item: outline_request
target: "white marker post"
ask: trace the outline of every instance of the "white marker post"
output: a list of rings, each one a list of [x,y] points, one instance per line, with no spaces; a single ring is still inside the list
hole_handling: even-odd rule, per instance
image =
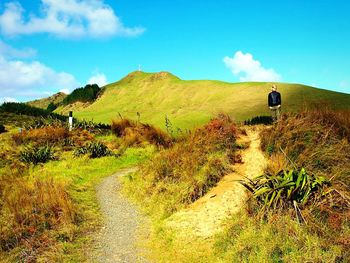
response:
[[[73,123],[73,112],[71,111],[69,111],[69,131],[72,131]]]

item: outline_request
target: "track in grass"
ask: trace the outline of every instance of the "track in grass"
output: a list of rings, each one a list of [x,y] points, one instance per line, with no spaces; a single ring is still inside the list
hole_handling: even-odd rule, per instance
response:
[[[235,180],[240,179],[244,176],[250,178],[257,176],[262,174],[267,161],[260,148],[259,129],[247,127],[247,137],[241,139],[249,142],[249,148],[242,151],[243,164],[236,164],[234,167],[235,172],[231,174],[224,176],[220,182],[204,196],[191,205],[186,209],[178,212],[169,218],[167,225],[181,236],[182,233],[186,239],[191,234],[196,237],[205,238],[211,237],[220,231],[225,221],[229,216],[238,212],[244,207],[247,194],[243,186]]]
[[[136,170],[135,168],[131,169],[123,170],[103,180],[103,181],[97,188],[97,195],[104,218],[104,225],[101,230],[96,239],[96,250],[92,260],[92,262],[102,262],[106,263],[111,262],[115,263],[122,262],[147,262],[145,258],[142,255],[142,251],[138,246],[140,230],[145,228],[145,219],[141,216],[136,207],[132,204],[120,193],[121,189],[121,185],[118,178],[126,175]]]

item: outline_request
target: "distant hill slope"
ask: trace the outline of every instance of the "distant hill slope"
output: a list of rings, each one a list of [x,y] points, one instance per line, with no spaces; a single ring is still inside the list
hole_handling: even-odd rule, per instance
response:
[[[61,92],[59,92],[49,97],[32,101],[26,103],[31,106],[40,108],[44,109],[48,109],[47,108],[50,103],[59,104],[63,102],[63,101],[67,96],[65,93]]]
[[[229,83],[217,81],[185,81],[167,72],[155,73],[134,72],[119,81],[106,86],[96,101],[89,105],[76,104],[58,108],[55,112],[64,113],[69,109],[74,111],[76,117],[95,121],[108,123],[120,113],[124,117],[136,119],[138,111],[141,116],[141,121],[151,123],[163,128],[165,124],[165,116],[167,115],[174,127],[189,128],[202,124],[214,115],[220,112],[228,113],[236,120],[241,121],[254,116],[269,114],[267,106],[267,97],[272,83]],[[303,85],[295,84],[277,83],[278,88],[282,95],[283,111],[297,111],[305,104],[309,104],[313,102],[325,102],[340,108],[350,108],[350,95],[315,88]]]

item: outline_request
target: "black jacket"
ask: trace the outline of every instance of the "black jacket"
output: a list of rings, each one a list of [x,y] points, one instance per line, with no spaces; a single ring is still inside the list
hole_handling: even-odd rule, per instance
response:
[[[273,92],[269,93],[268,98],[268,106],[271,107],[281,105],[281,95],[280,93],[276,91],[271,91]]]

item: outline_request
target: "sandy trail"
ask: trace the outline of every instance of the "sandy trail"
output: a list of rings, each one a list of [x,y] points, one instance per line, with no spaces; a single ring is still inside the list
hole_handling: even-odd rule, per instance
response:
[[[111,262],[115,263],[124,262],[147,262],[143,256],[142,258],[142,250],[138,247],[140,228],[144,230],[146,220],[139,214],[137,208],[132,204],[120,193],[121,187],[118,178],[134,171],[137,169],[126,169],[128,170],[123,170],[103,180],[103,181],[97,188],[97,195],[101,208],[104,219],[104,225],[96,239],[96,245],[95,254],[91,260],[93,262],[102,262],[106,263]]]
[[[234,180],[241,179],[243,175],[249,178],[253,178],[261,174],[266,166],[267,162],[260,148],[259,130],[254,128],[248,127],[246,136],[241,140],[249,142],[249,147],[241,152],[243,164],[235,164],[233,173],[225,176],[215,187],[204,196],[188,207],[188,208],[178,212],[168,219],[167,226],[176,231],[177,235],[185,237],[191,233],[198,237],[207,238],[212,236],[220,231],[226,219],[237,212],[244,207],[247,194],[244,187]]]

